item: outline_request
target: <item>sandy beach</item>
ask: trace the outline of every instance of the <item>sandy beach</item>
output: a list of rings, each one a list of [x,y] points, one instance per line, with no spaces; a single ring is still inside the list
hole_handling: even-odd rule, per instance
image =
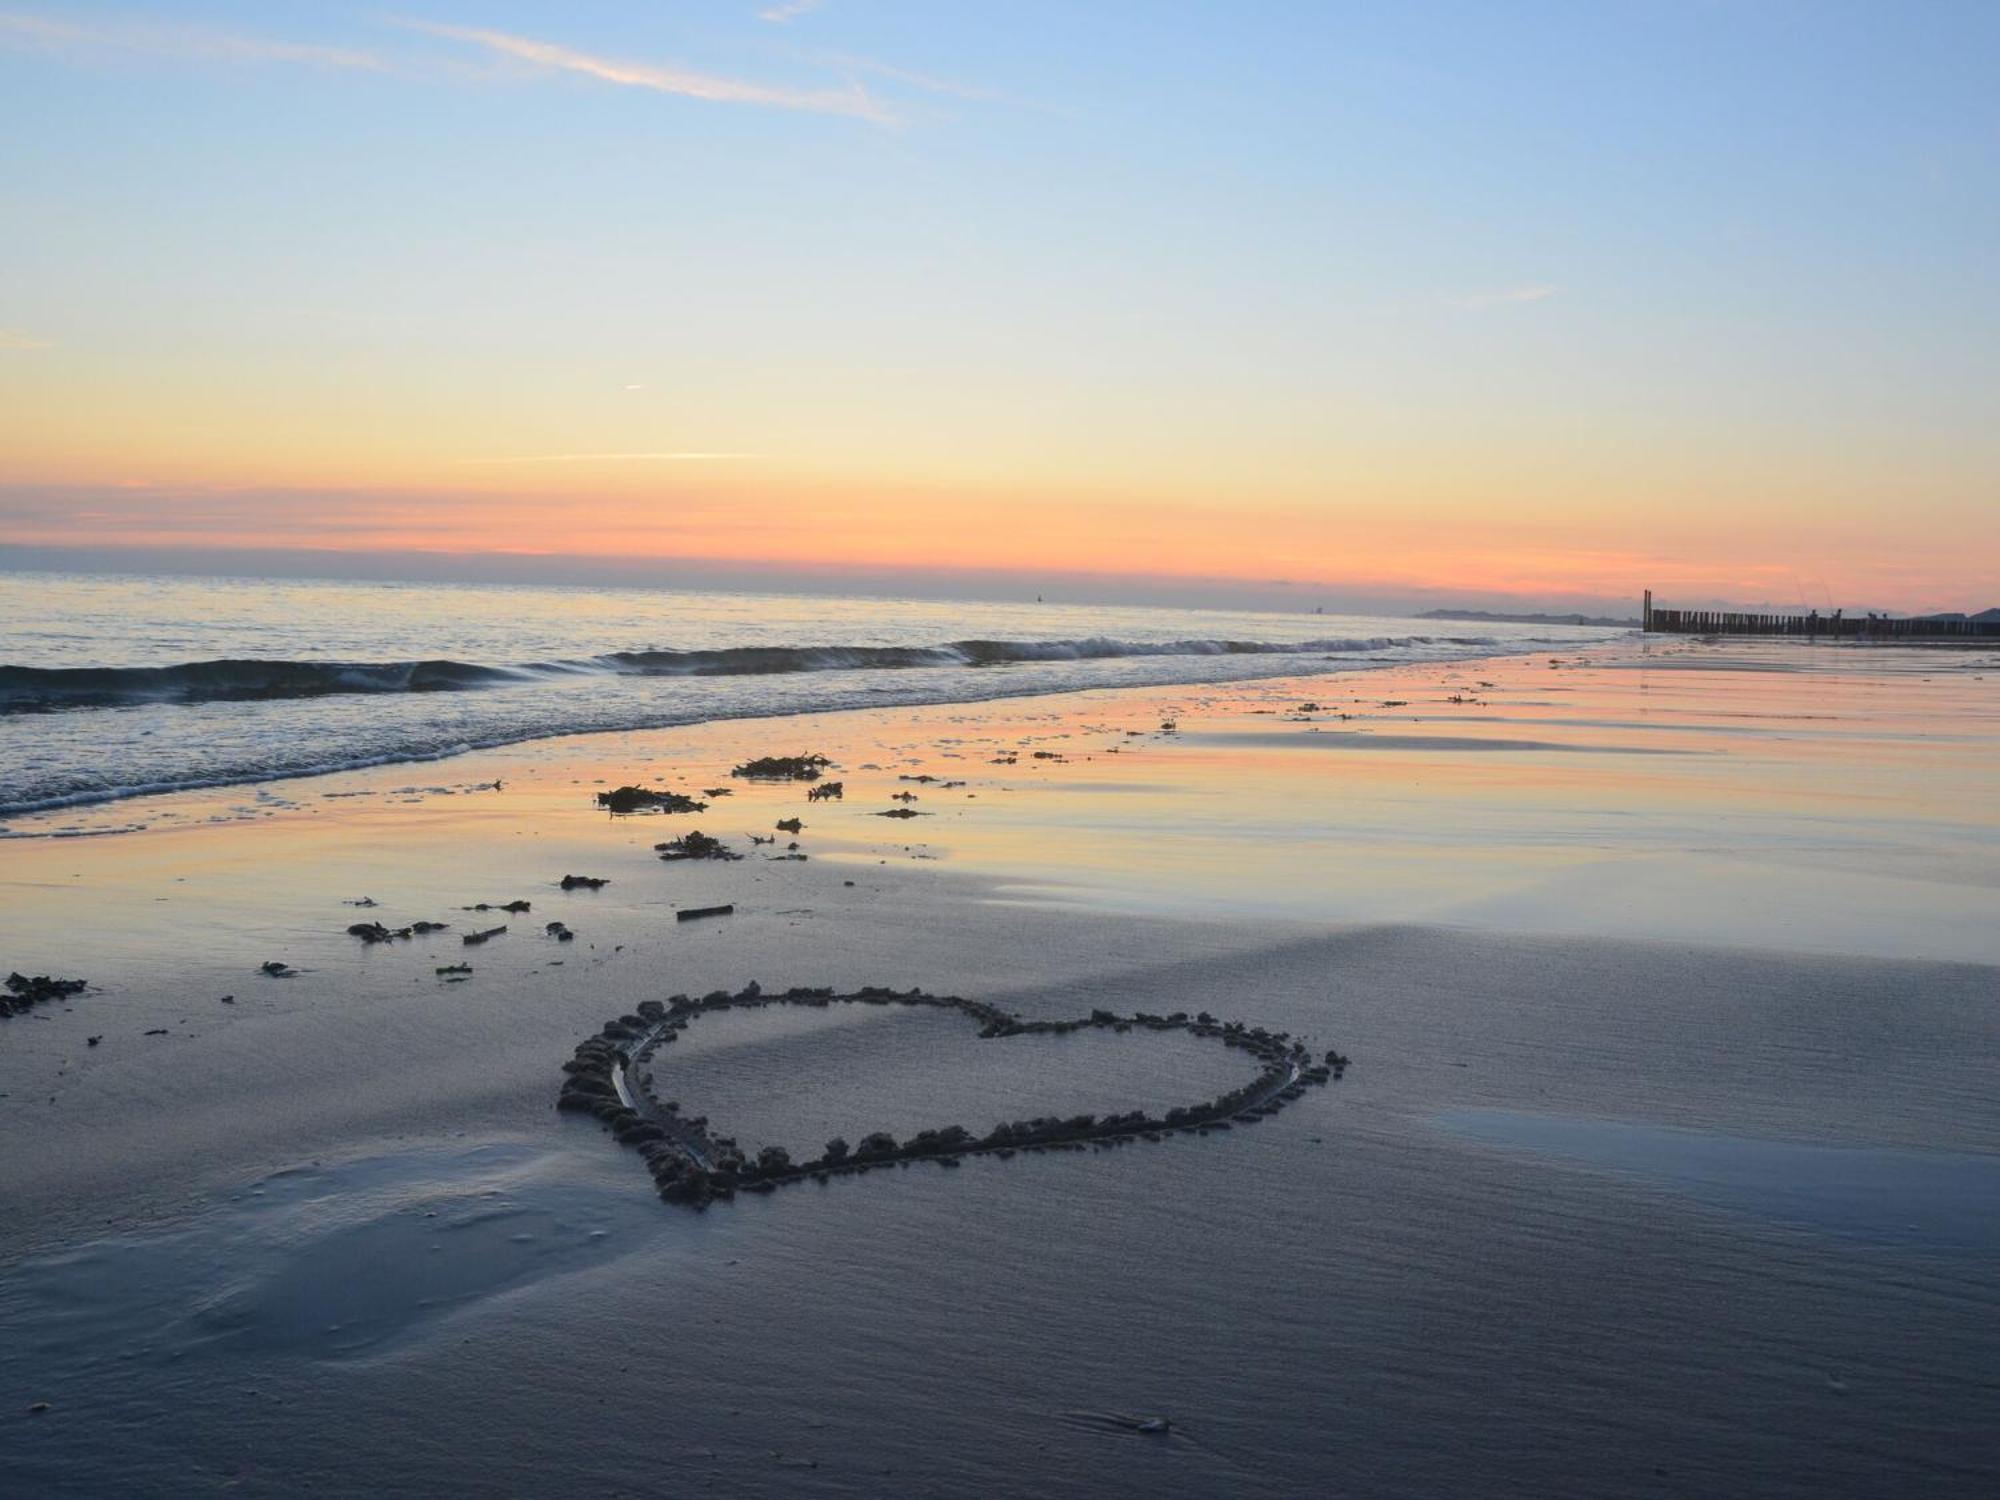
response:
[[[91,982],[0,1025],[0,1384],[16,1412],[0,1461],[19,1493],[523,1492],[803,1494],[1625,1493],[1988,1494],[2000,1469],[1987,1409],[2000,1311],[2000,1117],[1989,1086],[2000,1043],[2000,814],[1992,653],[1651,643],[1356,674],[768,719],[540,742],[438,762],[151,800],[135,833],[132,804],[11,827],[0,943],[7,967]],[[572,1048],[639,1002],[751,984],[957,993],[1029,1018],[1206,1010],[1350,1055],[1348,1075],[1251,1129],[1088,1150],[873,1172],[693,1211],[660,1203],[634,1152],[552,1105]],[[1228,1059],[1114,1037],[1003,1061],[967,1029],[825,1012],[714,1018],[656,1065],[682,1099],[744,1139],[814,1152],[837,1120],[859,1133],[1171,1104],[1232,1079]],[[841,799],[728,774],[752,755],[823,753]],[[595,794],[628,783],[713,796],[702,813],[609,815]],[[662,863],[653,846],[699,827],[744,858]],[[367,945],[346,930],[368,920],[446,930]],[[1149,1413],[1171,1413],[1167,1439],[1134,1433]]]

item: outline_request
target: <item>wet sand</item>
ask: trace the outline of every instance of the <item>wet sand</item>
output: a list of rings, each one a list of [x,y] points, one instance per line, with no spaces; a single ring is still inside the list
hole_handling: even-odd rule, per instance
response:
[[[0,841],[0,965],[91,979],[91,992],[0,1024],[0,1477],[26,1493],[592,1489],[740,1494],[1688,1493],[1990,1493],[2000,1466],[1986,1411],[2000,1323],[1990,1222],[1949,1205],[1989,1189],[2000,1137],[1991,1081],[2000,1052],[2000,662],[1989,654],[1654,643],[1596,654],[585,737],[141,807],[146,832]],[[963,993],[1031,1018],[1195,1009],[1310,1036],[1354,1058],[1349,1076],[1252,1129],[1149,1146],[867,1174],[695,1213],[668,1207],[593,1121],[557,1117],[552,1079],[575,1044],[642,1000],[758,983]],[[737,1103],[743,1136],[938,1119],[909,1105],[1003,1107],[1005,1070],[939,1040],[761,1034],[752,1026],[679,1058],[688,1097]],[[1082,1063],[1036,1073],[1035,1109],[1132,1107],[1150,1066],[1127,1059],[1101,1101]],[[609,817],[593,795],[624,783],[733,790],[699,815]],[[748,754],[828,754],[843,800],[728,777]],[[652,845],[698,827],[744,860],[662,864]],[[451,922],[449,932],[366,947],[344,930],[356,920]],[[71,833],[133,821],[130,807],[59,820]],[[1173,1414],[1168,1440],[1134,1436],[1124,1415]],[[676,909],[723,903],[734,915],[681,924]],[[609,878],[600,891],[560,891],[563,874]],[[525,916],[463,911],[524,898]],[[1187,1090],[1162,1061],[1161,1103]]]

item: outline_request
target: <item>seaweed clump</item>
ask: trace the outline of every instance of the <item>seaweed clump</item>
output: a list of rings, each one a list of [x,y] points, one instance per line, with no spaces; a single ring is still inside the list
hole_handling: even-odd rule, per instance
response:
[[[684,813],[705,811],[708,804],[677,792],[629,785],[596,794],[596,804],[615,814],[628,814],[640,811],[656,811],[666,813]]]
[[[735,777],[756,780],[814,781],[820,777],[822,770],[832,764],[829,758],[815,753],[792,756],[766,756],[753,759],[733,768],[730,774]]]
[[[59,979],[45,975],[29,976],[13,971],[5,980],[5,993],[0,995],[0,1017],[26,1013],[35,1004],[74,996],[86,990],[87,981],[80,979]]]
[[[395,940],[409,940],[416,936],[425,935],[446,930],[449,924],[426,921],[419,921],[402,927],[392,929],[380,923],[366,922],[351,924],[346,930],[347,934],[361,940],[364,945],[370,946]]]
[[[677,861],[703,859],[726,860],[740,859],[741,855],[730,849],[718,839],[702,833],[698,830],[691,830],[686,836],[654,846],[663,861]]]

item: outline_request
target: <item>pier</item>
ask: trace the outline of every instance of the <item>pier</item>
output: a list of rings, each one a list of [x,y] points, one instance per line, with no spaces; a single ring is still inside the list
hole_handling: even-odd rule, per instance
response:
[[[1848,616],[1838,609],[1828,614],[1781,615],[1660,608],[1654,605],[1651,590],[1645,592],[1641,627],[1648,633],[1731,636],[1790,637],[1808,640],[1845,640],[1924,643],[2000,642],[2000,620],[1896,618],[1874,615]]]

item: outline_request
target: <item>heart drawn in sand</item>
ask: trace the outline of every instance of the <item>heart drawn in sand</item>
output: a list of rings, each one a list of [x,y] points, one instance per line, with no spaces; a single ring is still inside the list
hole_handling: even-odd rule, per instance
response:
[[[804,987],[770,994],[753,985],[740,992],[641,1002],[636,1011],[608,1023],[566,1062],[557,1109],[594,1115],[644,1158],[664,1200],[701,1207],[739,1191],[768,1192],[781,1185],[927,1159],[951,1166],[970,1153],[1009,1157],[1021,1150],[1081,1149],[1085,1144],[1159,1140],[1177,1132],[1204,1133],[1262,1120],[1301,1096],[1307,1087],[1338,1079],[1349,1060],[1330,1050],[1319,1060],[1287,1033],[1218,1020],[1207,1013],[1117,1016],[1100,1009],[1077,1021],[1027,1021],[987,1002],[875,988],[846,993]],[[1066,1034],[1094,1027],[1119,1033],[1181,1031],[1245,1052],[1259,1064],[1255,1078],[1213,1099],[1167,1108],[1157,1117],[1143,1110],[1105,1116],[1046,1117],[1000,1124],[981,1137],[958,1125],[920,1131],[900,1143],[883,1130],[861,1135],[853,1148],[836,1139],[818,1159],[795,1163],[784,1149],[770,1146],[749,1158],[728,1135],[716,1134],[704,1117],[686,1118],[673,1102],[662,1103],[636,1069],[704,1013],[747,1007],[837,1005],[930,1007],[960,1013],[979,1027],[979,1039]]]

